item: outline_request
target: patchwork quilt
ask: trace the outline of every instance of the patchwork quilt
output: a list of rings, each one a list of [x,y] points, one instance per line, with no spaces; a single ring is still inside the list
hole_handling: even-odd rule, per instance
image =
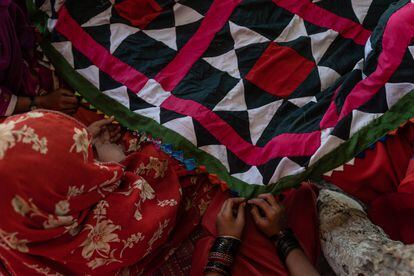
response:
[[[347,162],[370,145],[414,116],[414,57],[414,5],[411,1],[361,0],[89,0],[76,1],[35,0],[32,9],[38,9],[34,17],[45,35],[44,50],[64,79],[96,108],[109,115],[114,115],[119,122],[130,129],[142,131],[162,140],[162,148],[190,167],[203,166],[215,177],[243,196],[250,196],[263,192],[276,192],[298,185],[304,180],[318,177]]]

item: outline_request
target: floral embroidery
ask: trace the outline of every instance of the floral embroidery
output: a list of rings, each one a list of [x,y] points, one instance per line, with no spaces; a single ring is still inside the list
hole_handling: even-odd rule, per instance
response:
[[[163,207],[168,206],[172,207],[177,205],[178,204],[176,200],[174,199],[168,199],[170,200],[166,200],[158,201],[158,206]]]
[[[88,149],[91,141],[88,137],[88,133],[86,129],[84,128],[81,130],[75,127],[74,129],[74,133],[73,137],[74,143],[70,149],[70,153],[71,152],[75,149],[76,153],[82,153],[85,161],[87,160],[88,156]]]
[[[21,215],[24,216],[31,210],[31,208],[27,202],[22,198],[20,196],[16,195],[12,200],[11,203],[12,205],[14,210]]]
[[[168,168],[168,161],[166,160],[158,160],[160,159],[154,157],[150,157],[149,163],[145,166],[142,162],[135,172],[138,175],[148,175],[151,170],[155,171],[154,172],[154,179],[156,179],[160,177],[163,178]]]
[[[40,211],[36,205],[32,202],[32,198],[27,201],[18,195],[17,195],[12,199],[11,204],[15,211],[23,216],[25,216],[30,213],[30,217],[38,216],[40,217],[47,218],[47,216],[40,212]]]
[[[93,211],[94,215],[93,217],[98,220],[101,218],[106,216],[107,212],[106,208],[109,207],[109,203],[108,202],[104,200],[100,200],[96,206]]]
[[[69,186],[67,194],[68,199],[69,198],[78,196],[84,193],[84,185],[80,186],[82,187],[70,186]]]
[[[143,218],[141,213],[140,211],[140,207],[141,206],[137,205],[136,204],[137,208],[134,213],[134,218],[138,221],[142,220],[142,218]]]
[[[16,123],[24,120],[19,121],[10,121],[6,123],[0,124],[0,159],[3,159],[7,150],[14,147],[16,144],[16,142],[21,142],[25,144],[29,144],[32,143],[32,149],[42,154],[46,154],[48,149],[47,148],[47,141],[46,137],[39,138],[33,129],[25,125],[19,130],[14,130]]]
[[[40,274],[48,276],[63,276],[63,274],[57,273],[52,273],[50,268],[46,267],[40,267],[39,265],[35,264],[28,264],[23,262],[24,265],[34,270]]]
[[[121,251],[120,253],[120,257],[122,258],[124,250],[128,248],[132,248],[139,242],[143,240],[144,240],[145,236],[140,232],[133,234],[125,240],[122,240],[124,246]]]
[[[68,232],[71,236],[75,236],[80,232],[81,228],[81,227],[78,223],[76,219],[74,219],[73,224],[69,226],[65,226],[65,232]]]
[[[159,222],[159,226],[157,230],[154,233],[152,237],[148,242],[148,246],[150,246],[147,248],[146,255],[150,253],[152,249],[154,243],[161,238],[165,228],[168,226],[169,220],[170,219],[165,219],[163,223]]]
[[[145,180],[141,178],[141,179],[136,180],[133,185],[141,191],[140,196],[143,202],[147,199],[151,200],[152,199],[155,197],[155,192],[148,182]]]
[[[46,220],[43,224],[43,227],[46,229],[56,228],[62,226],[69,226],[73,225],[74,221],[74,218],[71,216],[57,216],[49,215],[47,221]]]
[[[70,205],[68,201],[66,200],[62,200],[55,204],[55,214],[61,216],[65,215],[69,212],[70,208]]]
[[[5,231],[2,229],[0,229],[0,246],[7,250],[11,249],[16,250],[20,252],[25,253],[29,252],[29,250],[27,246],[28,240],[24,239],[18,239],[17,237],[18,233],[17,232],[9,233]]]
[[[107,257],[110,252],[110,244],[108,243],[115,242],[119,242],[118,234],[112,232],[120,229],[121,227],[113,224],[111,220],[104,220],[99,222],[94,226],[87,224],[85,228],[90,230],[86,239],[80,246],[83,246],[82,255],[85,259],[90,259],[95,251],[103,257]]]
[[[117,259],[114,257],[115,249],[110,252],[109,256],[108,256],[104,258],[95,258],[87,263],[88,267],[95,269],[99,267],[104,265],[108,265],[115,262],[122,263],[122,261]]]
[[[108,193],[110,193],[117,189],[121,183],[121,179],[117,180],[116,180],[118,177],[118,171],[114,171],[113,173],[114,173],[113,177],[110,179],[105,181],[99,185],[90,188],[88,192],[91,192],[95,190],[103,197],[105,197],[105,192]]]

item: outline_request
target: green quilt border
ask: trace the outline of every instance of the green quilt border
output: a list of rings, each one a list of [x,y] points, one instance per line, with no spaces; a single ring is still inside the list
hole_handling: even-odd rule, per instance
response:
[[[216,174],[219,178],[227,183],[231,190],[235,191],[241,196],[249,198],[259,194],[268,192],[276,194],[286,189],[299,186],[302,181],[309,180],[319,180],[323,174],[334,169],[350,160],[389,132],[396,129],[414,116],[414,90],[406,95],[386,113],[355,134],[348,140],[331,152],[324,156],[303,172],[296,175],[292,175],[281,178],[278,182],[267,185],[248,184],[229,175],[226,169],[218,159],[199,149],[190,142],[175,132],[159,124],[153,120],[135,113],[116,101],[100,92],[95,86],[74,70],[66,60],[51,44],[46,34],[44,41],[41,46],[61,77],[74,89],[80,93],[83,97],[99,110],[110,116],[114,115],[117,121],[131,130],[143,131],[157,138],[161,139],[163,143],[172,144],[175,150],[183,150],[186,158],[195,158],[197,164],[205,166],[208,172]],[[31,7],[32,14],[38,14],[33,17],[38,26],[43,26],[41,30],[47,33],[44,20],[48,17],[41,12],[37,12]]]

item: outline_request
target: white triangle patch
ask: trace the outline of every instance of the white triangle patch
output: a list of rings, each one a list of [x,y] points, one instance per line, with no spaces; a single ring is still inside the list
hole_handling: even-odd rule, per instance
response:
[[[139,109],[134,111],[134,113],[136,113],[148,118],[155,120],[158,123],[160,123],[160,108],[158,107],[149,107],[151,108]]]
[[[76,71],[84,77],[91,83],[96,87],[99,89],[99,69],[94,65],[92,65],[88,67],[83,69],[77,69]]]
[[[409,46],[408,48],[414,60],[414,46]]]
[[[189,7],[178,3],[177,2],[174,6],[174,12],[175,26],[180,26],[196,22],[203,18],[203,16],[196,11]]]
[[[62,42],[56,42],[52,43],[52,45],[67,61],[73,68],[74,66],[74,59],[72,49],[72,43],[68,41],[64,41]]]
[[[83,24],[80,26],[85,27],[91,27],[98,26],[106,24],[110,24],[110,20],[112,13],[112,4],[109,8],[104,11],[93,17]]]
[[[166,45],[170,48],[176,51],[177,50],[176,35],[176,30],[175,26],[170,28],[163,29],[149,30],[143,30],[144,33],[150,37],[165,44]]]
[[[178,133],[183,137],[188,140],[195,145],[197,145],[197,140],[195,132],[194,127],[193,121],[191,117],[187,116],[187,117],[178,118],[167,122],[162,125]]]
[[[237,56],[234,49],[226,53],[219,56],[213,57],[209,57],[203,58],[204,60],[217,69],[226,72],[230,75],[235,78],[240,78],[240,73],[238,67],[238,61]]]
[[[336,136],[329,134],[331,133],[333,128],[326,128],[328,129],[324,129],[321,131],[320,142],[320,146],[317,150],[312,156],[309,162],[309,166],[313,165],[316,162],[321,158],[344,142],[345,141]]]
[[[113,89],[104,91],[101,92],[104,94],[108,96],[113,99],[122,104],[128,108],[130,107],[130,102],[127,90],[127,87],[123,86]]]
[[[243,80],[240,80],[231,91],[229,91],[227,95],[214,107],[213,111],[246,111],[247,107],[244,94],[244,87]]]
[[[149,79],[141,90],[137,93],[138,97],[139,97],[148,103],[155,106],[161,106],[161,104],[172,94],[169,92],[164,90],[160,84],[156,81],[153,79]]]
[[[369,124],[374,120],[378,118],[384,114],[380,113],[368,113],[357,110],[353,110],[352,113],[352,120],[350,130],[350,137],[351,137],[357,132]]]
[[[122,42],[123,41],[129,36],[139,31],[140,29],[124,24],[119,23],[115,23],[110,25],[110,30],[111,34],[110,39],[110,50],[111,54],[115,52],[115,51]]]
[[[265,37],[252,30],[245,27],[240,26],[230,21],[229,24],[231,34],[233,39],[235,43],[234,45],[234,49],[238,49],[251,44],[268,42],[270,40]]]
[[[386,97],[388,108],[390,108],[395,104],[403,97],[414,89],[414,84],[412,83],[386,83],[385,85]]]
[[[325,53],[331,44],[335,39],[337,37],[338,33],[332,30],[327,30],[327,31],[315,34],[309,36],[311,39],[311,43],[312,53],[316,64],[317,63],[322,59],[322,58]]]
[[[271,183],[275,183],[276,182],[283,177],[289,175],[294,175],[299,173],[305,170],[305,168],[303,167],[286,157],[281,160],[276,169],[269,182]]]
[[[252,184],[263,185],[263,177],[259,171],[256,166],[252,166],[249,170],[243,173],[232,174],[232,176],[245,182],[250,183]]]
[[[329,67],[321,66],[317,66],[318,71],[321,85],[321,91],[323,91],[327,88],[328,88],[336,82],[336,80],[340,78],[341,77],[339,73],[336,72],[336,71]]]
[[[303,19],[297,15],[294,15],[294,16],[290,22],[282,32],[279,36],[279,37],[275,39],[275,42],[287,42],[292,41],[302,36],[306,37],[307,35],[308,37],[307,31],[305,27]]]
[[[270,103],[258,108],[248,110],[249,124],[251,138],[254,145],[255,145],[261,136],[263,132],[270,122],[279,108],[283,102],[283,100],[280,100]]]
[[[300,108],[304,106],[310,102],[317,102],[317,100],[315,96],[308,96],[306,97],[294,98],[287,100]]]
[[[222,145],[208,145],[200,147],[200,149],[208,153],[216,158],[226,167],[227,171],[229,171],[229,167],[227,153],[226,147]]]
[[[351,0],[352,8],[356,16],[361,24],[362,24],[368,12],[372,2],[372,0]]]

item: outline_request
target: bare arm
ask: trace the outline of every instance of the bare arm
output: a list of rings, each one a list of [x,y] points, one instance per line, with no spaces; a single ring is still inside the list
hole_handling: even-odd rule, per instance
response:
[[[283,206],[279,204],[273,196],[269,194],[262,194],[257,198],[249,200],[248,203],[253,205],[251,211],[255,222],[259,229],[270,238],[279,237],[276,245],[281,239],[279,234],[286,231],[282,231],[283,227],[284,210]],[[290,275],[297,276],[307,275],[308,276],[319,275],[319,274],[309,261],[307,257],[300,247],[289,247],[291,248],[295,248],[284,252],[289,252],[284,256],[280,256],[285,263]],[[297,243],[296,239],[293,238]]]
[[[286,266],[291,276],[300,276],[304,275],[311,276],[315,276],[320,275],[309,261],[307,257],[301,249],[293,249],[288,255],[286,259]]]

